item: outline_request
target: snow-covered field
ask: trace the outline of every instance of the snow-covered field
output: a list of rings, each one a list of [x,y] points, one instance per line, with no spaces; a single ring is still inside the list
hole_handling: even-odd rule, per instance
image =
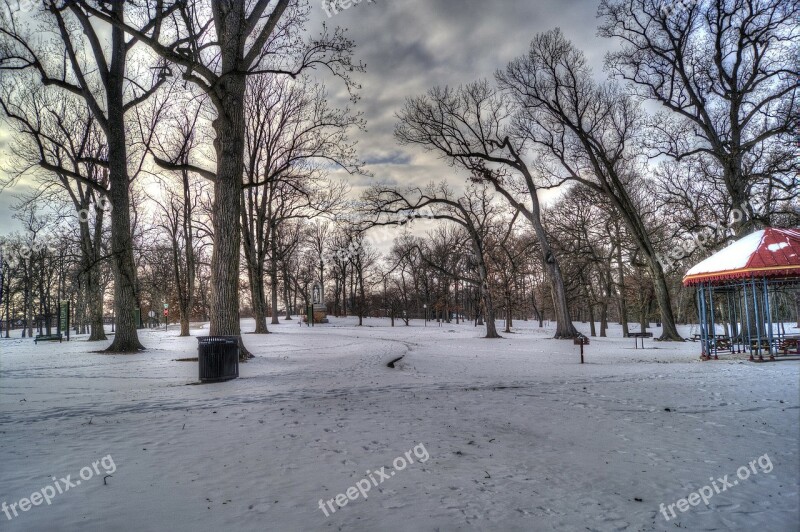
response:
[[[548,338],[553,332],[524,321],[502,340],[482,340],[480,328],[452,324],[389,328],[387,320],[371,319],[361,329],[349,318],[313,328],[285,322],[267,336],[248,335],[244,341],[258,358],[240,366],[240,380],[196,386],[198,363],[175,360],[196,355],[196,339],[177,337],[177,330],[143,332],[147,353],[117,357],[93,352],[105,346],[82,341],[34,346],[32,340],[0,340],[0,502],[17,505],[11,520],[0,512],[0,530],[197,531],[434,530],[740,530],[795,531],[800,527],[800,382],[798,361],[754,364],[741,360],[698,362],[699,344],[672,345],[646,340],[644,351],[612,327],[610,339],[593,338],[581,366],[576,345]],[[705,487],[706,500],[681,512],[676,502]],[[340,508],[333,499],[359,484],[370,489]],[[21,512],[19,500],[52,491],[50,500]],[[662,502],[677,514],[667,522],[660,511]],[[403,355],[393,370],[386,363]],[[731,485],[722,491],[724,475]]]

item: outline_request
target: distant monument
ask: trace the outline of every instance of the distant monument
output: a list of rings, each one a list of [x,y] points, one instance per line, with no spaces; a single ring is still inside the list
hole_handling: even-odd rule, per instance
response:
[[[314,323],[328,323],[327,314],[327,306],[324,301],[324,289],[321,281],[316,281],[312,287],[312,300]]]

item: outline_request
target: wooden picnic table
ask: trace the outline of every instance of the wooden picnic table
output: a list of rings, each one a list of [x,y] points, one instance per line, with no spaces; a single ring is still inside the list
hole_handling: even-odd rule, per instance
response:
[[[794,335],[790,336],[785,336],[777,338],[777,351],[783,351],[784,356],[785,355],[789,354],[789,349],[793,347],[797,354],[800,354],[800,335]]]
[[[715,335],[708,335],[709,338],[720,339],[726,339],[728,338],[726,334],[717,334]],[[694,334],[693,337],[692,341],[698,341],[702,340],[702,334]]]
[[[642,340],[642,348],[644,348],[644,338],[653,338],[653,332],[639,332],[637,333],[629,333],[628,337],[633,337],[635,341],[635,348],[638,349],[638,342],[640,337]]]

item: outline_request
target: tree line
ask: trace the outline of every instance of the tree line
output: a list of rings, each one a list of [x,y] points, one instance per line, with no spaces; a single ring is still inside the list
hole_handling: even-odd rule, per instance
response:
[[[258,334],[306,306],[311,285],[322,279],[332,314],[381,315],[404,322],[423,316],[484,324],[487,337],[499,337],[498,319],[508,332],[516,319],[554,320],[558,339],[577,335],[573,320],[589,321],[605,335],[609,322],[662,322],[662,340],[680,340],[676,325],[694,318],[693,297],[680,286],[681,273],[692,263],[731,240],[764,226],[798,226],[798,200],[798,3],[778,0],[708,0],[666,11],[659,0],[602,0],[598,12],[599,34],[620,44],[606,59],[602,73],[591,69],[584,54],[557,29],[535,35],[526,51],[492,76],[456,87],[440,86],[410,98],[397,113],[396,140],[402,145],[435,153],[452,167],[450,176],[419,176],[430,185],[371,186],[355,201],[347,181],[333,175],[371,175],[350,138],[366,125],[357,109],[359,73],[366,68],[355,59],[355,45],[339,27],[310,37],[306,29],[310,5],[298,0],[258,1],[158,0],[139,3],[43,0],[28,14],[5,5],[0,14],[0,110],[14,134],[4,187],[32,181],[34,192],[20,198],[16,214],[25,229],[2,242],[2,298],[5,320],[24,320],[30,331],[36,316],[52,315],[52,302],[70,298],[94,341],[105,338],[102,325],[107,293],[117,329],[110,352],[141,350],[137,329],[142,312],[168,302],[188,335],[190,319],[208,320],[210,335],[241,335],[240,316],[253,316]],[[312,76],[321,72],[352,95],[351,106],[333,108],[326,85]],[[554,201],[541,201],[543,191],[553,191]]]

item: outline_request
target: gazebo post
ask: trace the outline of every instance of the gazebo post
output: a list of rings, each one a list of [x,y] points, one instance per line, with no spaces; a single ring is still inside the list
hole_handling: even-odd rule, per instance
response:
[[[734,337],[733,336],[732,321],[730,304],[729,293],[728,291],[725,291],[725,295],[724,306],[721,300],[720,304],[722,320],[723,322],[724,334],[730,338]],[[723,307],[724,309],[724,314],[722,311]]]
[[[731,321],[731,336],[730,340],[731,346],[731,352],[739,353],[737,338],[738,336],[738,319],[737,321],[735,298],[731,299],[731,294],[736,295],[735,285],[728,294],[729,317]],[[736,346],[736,350],[734,351],[734,346]]]
[[[769,297],[769,293],[768,289],[766,275],[763,279],[764,302],[767,319],[768,329],[768,333],[767,335],[769,344],[768,345],[768,349],[770,360],[774,360],[775,359],[773,351],[773,335],[772,326],[771,307]]]
[[[714,287],[709,282],[709,298],[711,330],[710,340],[709,347],[709,358],[711,358],[711,346],[713,343],[713,358],[718,361],[717,346],[717,338],[715,326],[715,311],[713,294],[714,292]]]
[[[754,362],[753,349],[752,336],[750,316],[748,299],[747,290],[747,282],[742,282],[744,308],[745,312],[745,317],[747,325],[747,347],[750,353],[750,360]]]
[[[756,330],[757,340],[757,352],[759,361],[763,361],[763,357],[761,345],[761,319],[759,315],[759,307],[757,299],[757,292],[754,277],[751,277],[751,284],[753,296],[754,308],[754,314]]]
[[[701,349],[702,350],[703,327],[701,305],[701,288],[695,290],[695,301],[697,313],[698,324],[700,328],[701,344]],[[701,351],[701,359],[703,358],[703,352]]]
[[[700,283],[700,291],[701,313],[702,317],[700,321],[701,325],[701,331],[702,351],[701,358],[706,359],[710,358],[710,346],[708,340],[708,324],[707,319],[706,296],[706,288],[705,283]]]
[[[735,288],[735,300],[734,302],[737,319],[737,353],[741,353],[744,352],[744,323],[742,319],[743,314],[741,304],[741,288],[739,284]]]
[[[697,301],[698,323],[700,328],[701,354],[701,359],[705,359],[705,345],[704,322],[705,317],[704,317],[702,300],[703,298],[703,288],[702,283],[698,287],[696,294]]]

